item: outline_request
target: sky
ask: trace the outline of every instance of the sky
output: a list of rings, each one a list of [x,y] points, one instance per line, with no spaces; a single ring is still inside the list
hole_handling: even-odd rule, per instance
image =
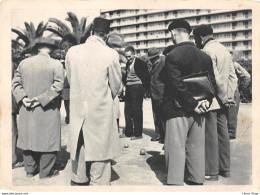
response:
[[[12,13],[12,28],[21,27],[19,28],[25,29],[24,21],[25,22],[31,23],[32,21],[36,29],[38,25],[41,21],[42,21],[46,23],[50,17],[56,18],[60,20],[66,24],[71,28],[71,26],[69,22],[64,19],[67,17],[67,12],[73,12],[78,17],[79,21],[80,21],[82,17],[87,17],[87,24],[91,22],[94,18],[100,15],[100,10],[98,9],[70,9],[72,10],[67,9],[47,10],[24,10],[18,9],[20,10],[13,10]],[[12,39],[16,38],[17,35],[14,33],[12,33]]]

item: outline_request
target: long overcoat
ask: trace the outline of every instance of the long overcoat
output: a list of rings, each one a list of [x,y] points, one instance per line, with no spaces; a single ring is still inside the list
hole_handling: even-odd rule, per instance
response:
[[[85,161],[101,161],[114,158],[119,152],[119,147],[117,127],[115,115],[113,113],[113,99],[119,91],[121,79],[121,71],[119,63],[119,57],[117,52],[107,46],[103,40],[94,35],[88,38],[84,44],[78,45],[73,47],[68,51],[65,62],[68,80],[70,85],[70,128],[69,147],[71,159],[75,160],[76,153],[79,134],[81,129],[83,133],[85,149]]]
[[[51,152],[60,150],[61,137],[60,107],[60,101],[59,97],[64,84],[64,73],[62,64],[57,60],[52,59],[47,53],[40,53],[37,55],[26,59],[21,62],[15,72],[12,82],[12,91],[16,100],[21,106],[19,111],[18,130],[18,135],[17,147],[25,150],[29,150],[41,152]],[[39,97],[40,106],[38,106],[33,109],[26,109],[22,103],[22,99],[27,96],[30,98]]]

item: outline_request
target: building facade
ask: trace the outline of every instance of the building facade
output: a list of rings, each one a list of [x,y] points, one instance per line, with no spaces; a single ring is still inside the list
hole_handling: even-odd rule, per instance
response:
[[[133,10],[101,10],[101,16],[105,17],[111,21],[111,31],[115,31],[123,35],[126,42],[135,47],[137,54],[141,55],[145,54],[150,47],[156,47],[161,50],[172,44],[170,33],[167,31],[168,26],[173,19],[179,18],[188,21],[193,29],[199,25],[204,24],[209,24],[212,26],[214,33],[214,38],[227,47],[229,51],[241,51],[241,57],[245,59],[251,59],[252,57],[251,53],[252,45],[252,11],[247,9],[239,10],[197,10],[199,9],[190,10],[148,10],[144,9],[140,10],[131,9]]]

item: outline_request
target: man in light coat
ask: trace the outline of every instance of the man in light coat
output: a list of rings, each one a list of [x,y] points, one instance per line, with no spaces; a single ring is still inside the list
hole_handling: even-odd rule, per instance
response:
[[[52,59],[49,55],[56,45],[54,40],[46,38],[40,38],[36,40],[36,46],[40,52],[36,56],[30,57],[22,61],[15,72],[12,82],[12,91],[17,103],[22,105],[19,112],[18,131],[18,136],[17,147],[23,149],[23,154],[26,176],[30,178],[37,174],[39,169],[39,178],[45,178],[52,177],[58,174],[58,170],[53,169],[53,166],[56,160],[57,153],[60,149],[61,140],[60,133],[61,128],[60,115],[60,94],[63,88],[64,78],[64,73],[62,64],[57,60]]]
[[[229,137],[226,117],[227,107],[233,103],[234,95],[237,85],[237,79],[232,61],[231,56],[228,50],[221,44],[213,38],[213,29],[208,25],[201,25],[193,30],[194,37],[198,47],[202,47],[204,52],[205,52],[211,57],[213,66],[214,72],[217,88],[217,92],[216,96],[221,107],[219,110],[210,111],[206,116],[205,131],[205,145],[206,151],[205,155],[206,159],[206,179],[211,180],[218,180],[218,175],[226,177],[230,177],[230,142]]]
[[[65,64],[67,72],[67,76],[70,86],[70,109],[71,113],[70,124],[70,155],[72,162],[72,176],[71,185],[110,185],[111,173],[111,161],[119,152],[119,148],[117,126],[115,117],[113,113],[113,101],[119,90],[121,81],[121,71],[119,63],[119,56],[117,52],[107,46],[105,42],[109,29],[110,24],[108,20],[101,18],[96,18],[93,23],[92,34],[85,43],[71,48],[68,52],[66,57]]]

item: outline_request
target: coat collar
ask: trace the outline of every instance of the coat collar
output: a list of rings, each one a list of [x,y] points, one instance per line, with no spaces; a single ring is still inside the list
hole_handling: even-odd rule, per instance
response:
[[[182,42],[178,44],[174,45],[174,46],[171,51],[176,48],[183,45],[190,45],[195,46],[195,44],[193,42],[189,41],[184,41],[186,42]]]
[[[218,42],[214,39],[210,39],[209,41],[206,41],[203,48],[208,45],[213,43]]]
[[[47,56],[45,57],[50,57],[50,55],[46,53],[40,52],[39,51],[38,55]]]
[[[93,35],[89,37],[85,43],[88,41],[98,41],[103,44],[106,45],[106,42],[105,44],[104,40],[99,37],[95,35]]]

